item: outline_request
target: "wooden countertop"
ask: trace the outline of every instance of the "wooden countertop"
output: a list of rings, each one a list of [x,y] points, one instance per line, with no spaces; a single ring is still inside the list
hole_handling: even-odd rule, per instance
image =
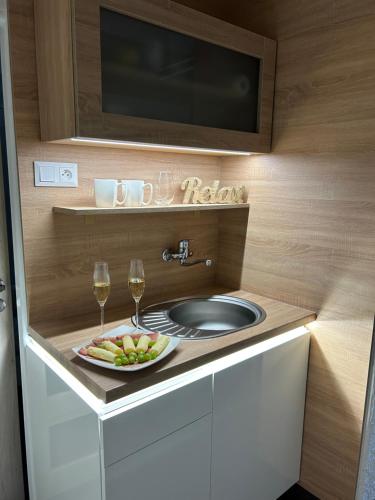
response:
[[[75,325],[83,322],[78,320],[72,320],[70,325],[65,322],[63,330],[61,324],[41,323],[30,326],[29,332],[33,339],[39,343],[96,396],[107,403],[175,376],[243,348],[310,322],[316,319],[316,314],[312,311],[294,306],[245,291],[226,291],[217,289],[209,293],[226,293],[252,301],[260,305],[267,313],[266,319],[260,324],[254,327],[245,329],[235,333],[213,339],[196,341],[182,340],[177,349],[164,360],[146,369],[132,373],[122,373],[117,371],[107,370],[90,364],[77,357],[72,351],[72,347],[98,336],[98,327],[75,329]],[[106,324],[106,331],[123,324],[131,325],[130,317]]]

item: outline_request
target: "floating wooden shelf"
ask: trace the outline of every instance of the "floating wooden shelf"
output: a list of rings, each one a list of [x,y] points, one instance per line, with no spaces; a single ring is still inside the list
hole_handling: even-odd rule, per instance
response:
[[[53,207],[53,212],[56,213],[68,215],[79,215],[84,216],[91,215],[138,214],[142,213],[179,212],[193,211],[212,210],[225,210],[232,209],[249,208],[249,204],[245,203],[240,203],[236,204],[180,204],[165,206],[161,206],[153,205],[141,207],[119,207],[109,208],[87,207],[65,207],[59,206]]]

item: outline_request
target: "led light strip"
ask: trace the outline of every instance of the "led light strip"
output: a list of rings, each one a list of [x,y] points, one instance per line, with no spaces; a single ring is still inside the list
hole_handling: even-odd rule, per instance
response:
[[[105,403],[97,397],[90,391],[73,375],[42,347],[28,335],[27,343],[28,347],[36,354],[75,392],[98,414],[101,419],[105,419],[110,418],[119,413],[130,410],[151,400],[210,375],[217,373],[229,367],[267,351],[309,333],[309,331],[304,325],[297,328],[250,346],[189,371],[171,378],[165,381],[158,383],[109,403]]]
[[[72,137],[68,140],[84,144],[94,144],[108,146],[122,146],[126,148],[143,149],[147,149],[157,151],[164,151],[193,153],[219,155],[230,155],[249,156],[256,153],[243,151],[214,149],[206,148],[177,146],[160,144],[155,144],[138,142],[114,140],[105,140],[93,138]]]
[[[33,351],[37,356],[81,398],[97,413],[99,414],[104,403],[98,398],[83,384],[65,368],[36,341],[29,335],[26,335],[25,345]]]
[[[253,345],[231,354],[220,358],[183,374],[172,378],[164,382],[149,387],[141,391],[145,396],[141,399],[133,401],[124,408],[124,403],[120,404],[121,400],[118,400],[118,407],[103,415],[100,419],[105,420],[123,412],[130,410],[165,394],[203,378],[214,374],[243,361],[249,359],[269,350],[309,333],[309,330],[304,326],[302,326]]]

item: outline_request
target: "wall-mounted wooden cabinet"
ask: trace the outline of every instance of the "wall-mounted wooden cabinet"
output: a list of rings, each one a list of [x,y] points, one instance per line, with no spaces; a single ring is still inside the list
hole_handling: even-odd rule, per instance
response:
[[[117,146],[142,144],[252,152],[266,152],[270,150],[276,42],[169,1],[160,0],[35,0],[36,34],[41,136],[43,141],[72,141],[79,139],[98,139]]]

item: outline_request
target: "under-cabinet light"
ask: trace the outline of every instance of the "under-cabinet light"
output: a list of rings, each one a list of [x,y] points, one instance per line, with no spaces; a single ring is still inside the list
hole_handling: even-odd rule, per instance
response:
[[[109,146],[113,145],[122,146],[125,148],[132,148],[147,149],[157,151],[161,150],[166,151],[197,154],[226,155],[248,156],[256,153],[243,151],[215,149],[194,147],[187,147],[159,144],[114,140],[105,140],[93,138],[73,137],[69,140],[85,144],[96,144],[105,146]]]

